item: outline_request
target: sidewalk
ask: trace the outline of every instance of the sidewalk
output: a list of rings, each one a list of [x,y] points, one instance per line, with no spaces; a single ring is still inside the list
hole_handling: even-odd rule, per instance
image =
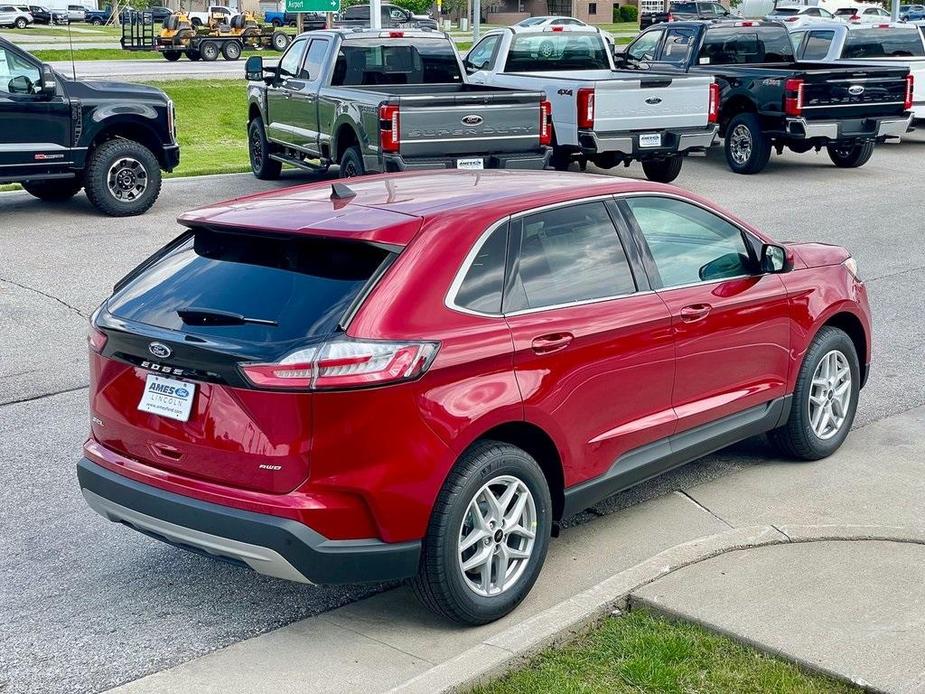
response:
[[[818,463],[769,462],[566,529],[552,544],[544,572],[527,601],[509,618],[475,630],[446,625],[420,609],[405,587],[299,622],[120,687],[119,692],[238,692],[303,691],[322,692],[445,691],[521,663],[522,658],[627,601],[695,620],[817,668],[888,691],[925,692],[925,519],[921,513],[925,507],[925,410],[924,406],[857,429],[839,454]]]

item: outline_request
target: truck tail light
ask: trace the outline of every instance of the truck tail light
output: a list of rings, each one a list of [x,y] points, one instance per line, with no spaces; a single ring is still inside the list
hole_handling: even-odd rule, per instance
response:
[[[594,127],[595,92],[593,88],[579,88],[577,96],[577,124],[579,128],[589,129]]]
[[[379,108],[380,143],[383,153],[395,153],[399,152],[400,132],[399,105],[383,104]]]
[[[912,74],[910,74],[905,77],[906,83],[906,90],[904,102],[904,110],[908,110],[912,108],[913,104],[914,78]]]
[[[752,21],[740,21],[734,23],[735,28],[736,27],[750,27],[755,26],[756,23]]]
[[[105,346],[108,339],[107,335],[92,325],[89,328],[87,338],[89,348],[96,353],[101,353]]]
[[[785,81],[784,113],[788,116],[801,116],[803,106],[804,84],[802,79],[792,78]]]
[[[551,145],[552,139],[552,128],[551,105],[549,101],[543,100],[540,104],[540,115],[539,142],[541,146],[546,146]]]
[[[240,365],[242,373],[255,386],[274,389],[297,390],[326,390],[359,388],[386,385],[416,379],[428,369],[438,349],[438,343],[419,342],[362,341],[344,337],[328,341],[319,346],[305,348],[292,353],[275,363],[246,363]]]
[[[712,82],[709,86],[708,121],[708,123],[717,123],[719,119],[720,88],[718,84]]]
[[[403,38],[404,36],[404,32],[402,31],[391,31],[387,34],[389,38]]]

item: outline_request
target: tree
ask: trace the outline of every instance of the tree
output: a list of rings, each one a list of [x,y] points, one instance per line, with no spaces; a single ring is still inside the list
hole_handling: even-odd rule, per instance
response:
[[[425,14],[429,13],[434,3],[430,0],[394,0],[394,4],[401,6],[414,14]]]

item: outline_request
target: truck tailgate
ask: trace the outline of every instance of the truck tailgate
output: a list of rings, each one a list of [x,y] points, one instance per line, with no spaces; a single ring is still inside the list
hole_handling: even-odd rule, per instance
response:
[[[806,71],[795,76],[804,78],[803,111],[806,118],[831,118],[833,114],[832,108],[836,106],[840,118],[860,118],[881,116],[900,115],[905,111],[903,105],[907,88],[906,75],[909,69],[905,66],[891,67],[859,64],[848,67],[849,63],[844,62],[845,67],[835,67],[831,64],[817,64],[820,70],[810,69],[804,64],[800,66]]]
[[[708,120],[709,96],[709,85],[714,81],[709,77],[648,74],[633,80],[606,80],[595,83],[594,128],[595,132],[606,132],[636,130],[655,130],[667,128],[706,127]]]

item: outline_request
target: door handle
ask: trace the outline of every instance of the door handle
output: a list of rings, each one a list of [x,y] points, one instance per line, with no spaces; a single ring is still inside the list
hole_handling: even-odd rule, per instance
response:
[[[546,354],[558,351],[564,349],[570,344],[574,337],[571,333],[564,332],[562,333],[554,333],[537,337],[532,340],[531,347],[535,354]]]
[[[694,304],[681,308],[680,313],[681,320],[684,322],[690,323],[705,319],[712,310],[712,306],[708,304]]]

